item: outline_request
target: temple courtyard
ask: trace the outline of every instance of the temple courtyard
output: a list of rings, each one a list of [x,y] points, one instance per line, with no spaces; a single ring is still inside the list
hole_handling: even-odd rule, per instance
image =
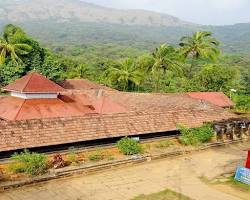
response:
[[[176,192],[186,195],[192,199],[201,200],[233,200],[248,199],[248,193],[235,192],[233,188],[217,187],[211,183],[218,177],[227,174],[233,173],[238,165],[244,164],[249,146],[250,146],[250,141],[242,143],[238,143],[206,150],[182,156],[163,159],[133,166],[100,172],[88,175],[82,175],[45,182],[33,185],[10,190],[0,193],[0,200],[34,200],[34,196],[36,200],[85,200],[129,200],[141,194],[149,194],[159,192],[166,189],[170,189]]]

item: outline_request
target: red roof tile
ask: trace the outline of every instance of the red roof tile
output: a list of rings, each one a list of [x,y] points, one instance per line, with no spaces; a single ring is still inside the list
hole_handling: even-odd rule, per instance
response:
[[[151,133],[172,131],[176,129],[176,124],[183,124],[190,128],[200,126],[204,122],[208,122],[236,117],[237,116],[207,101],[202,101],[199,99],[191,98],[189,94],[161,94],[133,93],[121,92],[106,90],[102,96],[97,97],[96,91],[91,89],[83,92],[66,93],[59,95],[58,99],[31,99],[27,100],[8,96],[0,98],[0,118],[7,119],[14,121],[0,121],[0,151],[16,150],[26,148],[39,147],[100,139]]]
[[[218,106],[223,107],[230,107],[234,106],[234,103],[222,92],[189,92],[191,93],[187,93],[190,97],[202,100],[204,100]]]
[[[129,111],[122,105],[118,103],[111,100],[110,98],[104,96],[96,99],[93,104],[95,108],[95,111],[100,114],[105,114],[120,113],[124,113]]]
[[[85,79],[67,79],[63,81],[58,84],[62,86],[62,87],[66,89],[77,90],[89,90],[93,89],[95,90],[99,89],[108,90],[114,90],[114,91],[116,90],[109,87],[104,86],[100,84],[98,84],[92,81]]]
[[[65,89],[55,83],[51,81],[45,77],[35,72],[33,72],[26,75],[3,88],[3,90],[8,91],[12,91],[24,93],[56,93],[64,91]]]
[[[25,99],[8,96],[0,98],[0,118],[7,120],[19,120],[36,119],[53,118],[64,117],[79,116],[92,113],[96,113],[95,108],[91,104],[85,95],[77,95],[77,97],[74,95],[68,96],[64,95],[60,95],[58,99]]]
[[[107,114],[101,115],[95,114],[78,117],[45,119],[39,120],[15,121],[4,121],[0,123],[0,131],[1,135],[0,140],[0,152],[3,151],[37,147],[43,147],[52,145],[65,144],[108,138],[145,134],[177,130],[176,125],[181,124],[191,128],[201,126],[203,122],[208,122],[236,117],[237,116],[221,108],[217,107],[219,109],[212,109],[194,110],[190,109],[148,112],[132,112],[120,114]]]
[[[103,114],[120,113],[129,112],[125,107],[118,103],[113,101],[107,97],[101,97],[97,98],[95,97],[91,97],[85,94],[81,93],[73,94],[75,93],[65,93],[60,95],[55,99],[25,99],[9,96],[4,96],[0,98],[0,119],[9,120],[20,120],[37,119],[52,118],[65,117],[80,116],[88,114],[96,113]]]
[[[189,95],[181,93],[159,93],[161,94],[153,93],[142,93],[120,92],[106,91],[105,90],[104,95],[108,97],[114,101],[123,105],[130,109],[132,111],[145,111],[150,112],[167,110],[166,111],[172,110],[176,110],[189,109],[189,110],[196,109],[208,109],[206,110],[212,109],[216,106],[208,102],[201,102],[200,100],[192,98]]]

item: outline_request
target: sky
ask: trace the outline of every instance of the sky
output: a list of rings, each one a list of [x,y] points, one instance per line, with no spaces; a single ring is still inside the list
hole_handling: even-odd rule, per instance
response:
[[[250,22],[250,0],[83,0],[81,1],[89,2],[100,5],[113,8],[124,9],[142,9],[155,11],[164,13],[172,15],[177,17],[183,20],[200,24],[209,25],[226,25],[238,23]]]

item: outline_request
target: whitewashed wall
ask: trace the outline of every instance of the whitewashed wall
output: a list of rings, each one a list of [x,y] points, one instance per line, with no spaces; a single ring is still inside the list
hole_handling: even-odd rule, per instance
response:
[[[57,98],[58,94],[56,93],[23,93],[15,92],[11,92],[11,96],[20,98],[25,99],[52,99]]]

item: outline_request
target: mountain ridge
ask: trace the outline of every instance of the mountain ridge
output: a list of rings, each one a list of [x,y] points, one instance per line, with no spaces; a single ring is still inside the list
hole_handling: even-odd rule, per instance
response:
[[[239,23],[234,25],[214,26],[203,26],[183,21],[175,17],[165,14],[150,11],[138,10],[122,10],[100,6],[90,3],[83,2],[79,0],[9,0],[7,1],[0,1],[0,32],[5,24],[12,23],[21,26],[32,36],[38,39],[43,43],[50,46],[84,45],[107,44],[115,44],[127,46],[132,46],[143,50],[147,49],[151,50],[161,43],[177,44],[181,36],[185,35],[189,35],[196,31],[209,31],[213,32],[215,37],[221,41],[223,50],[230,52],[239,52],[250,53],[250,23]]]
[[[121,10],[112,8],[108,8],[96,5],[91,3],[87,3],[79,0],[52,0],[54,1],[46,0],[10,0],[7,2],[2,2],[0,10],[0,20],[10,21],[15,22],[20,22],[40,20],[45,20],[52,19],[58,22],[68,22],[72,20],[77,20],[81,22],[103,22],[116,24],[131,25],[138,25],[161,26],[183,26],[187,25],[190,26],[195,24],[183,21],[176,17],[169,15],[151,11],[139,10]]]

